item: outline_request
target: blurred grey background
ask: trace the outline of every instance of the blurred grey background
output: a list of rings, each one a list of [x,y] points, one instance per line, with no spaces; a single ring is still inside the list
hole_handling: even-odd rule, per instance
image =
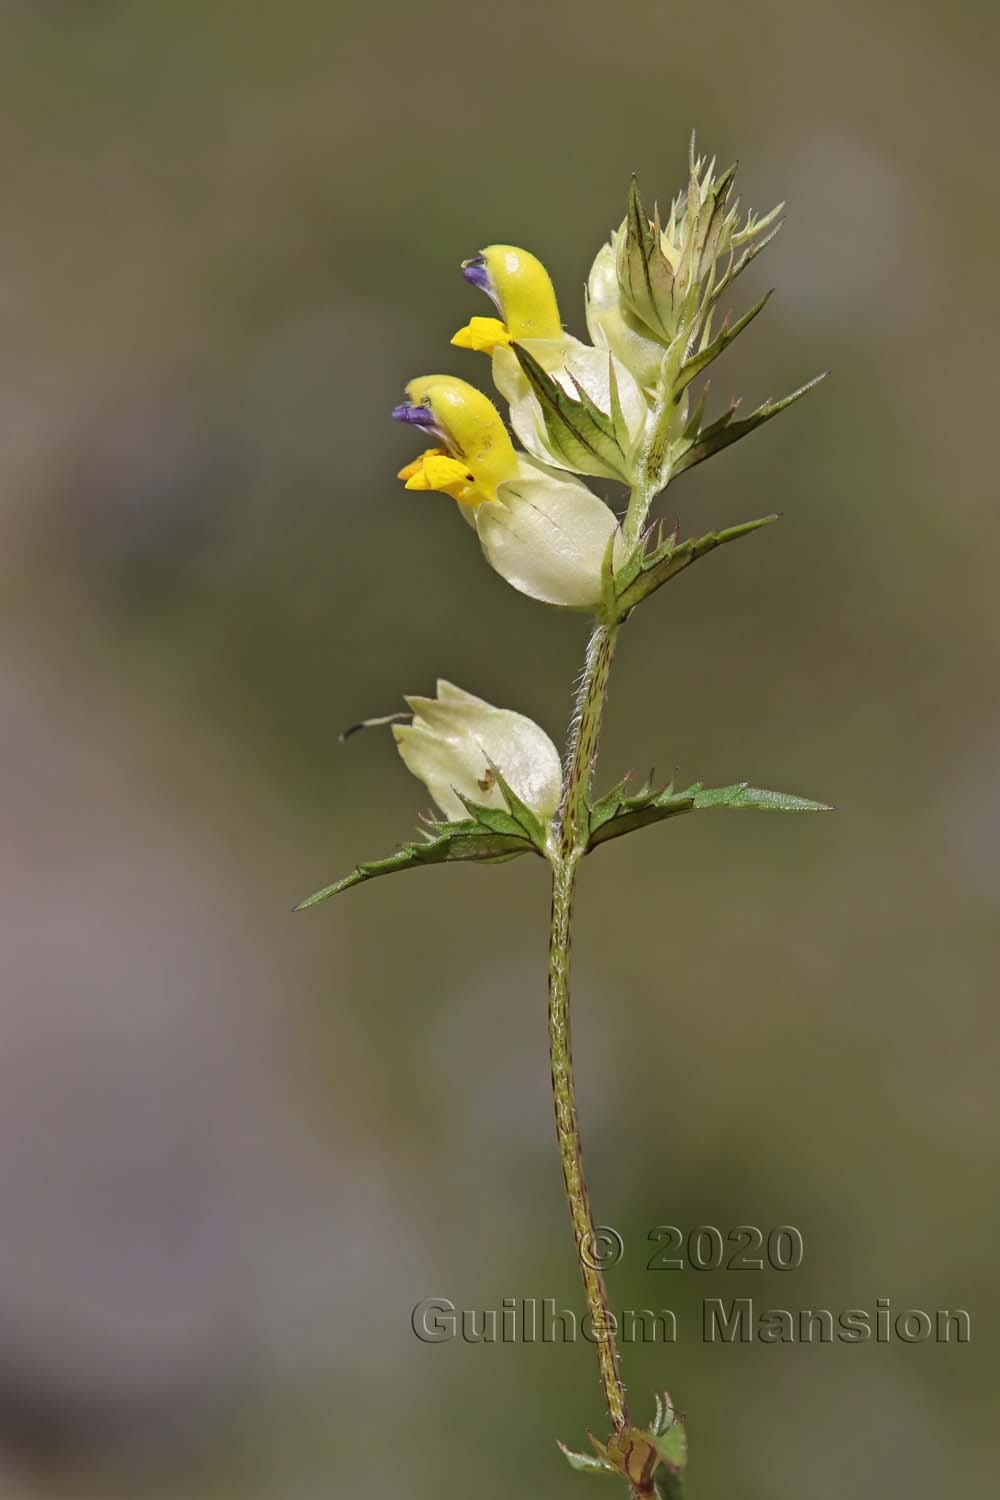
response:
[[[446,499],[404,493],[393,474],[414,446],[387,418],[405,379],[436,367],[486,381],[486,362],[447,347],[451,332],[481,306],[456,265],[491,240],[526,244],[551,266],[569,328],[582,334],[582,286],[592,255],[621,214],[629,172],[663,202],[682,183],[691,126],[707,151],[739,157],[746,203],[790,202],[788,225],[742,291],[779,293],[714,378],[716,397],[777,395],[828,366],[834,376],[800,408],[672,488],[666,512],[689,532],[779,509],[784,523],[698,566],[638,615],[622,642],[603,750],[602,781],[649,765],[715,784],[740,778],[837,802],[825,820],[725,814],[666,825],[588,860],[579,909],[575,1045],[594,1208],[627,1242],[611,1301],[678,1311],[679,1343],[630,1349],[625,1372],[638,1416],[665,1385],[691,1419],[693,1499],[795,1500],[989,1493],[997,1465],[997,851],[1000,833],[995,480],[996,8],[984,1],[689,7],[568,0],[539,4],[9,3],[2,7],[0,346],[4,937],[0,1061],[0,1492],[6,1500],[314,1500],[335,1495],[573,1496],[582,1487],[553,1447],[603,1423],[591,1347],[422,1346],[409,1329],[412,1304],[434,1294],[479,1309],[516,1295],[580,1302],[552,1135],[544,1025],[545,876],[541,865],[416,873],[293,917],[293,901],[406,837],[426,799],[383,736],[337,744],[341,727],[445,676],[562,733],[586,627],[519,597],[490,572]],[[705,1346],[696,1335],[700,1298],[739,1295],[782,1306],[969,1308],[970,1345]],[[793,1273],[649,1273],[651,1226],[798,1225],[806,1259]]]

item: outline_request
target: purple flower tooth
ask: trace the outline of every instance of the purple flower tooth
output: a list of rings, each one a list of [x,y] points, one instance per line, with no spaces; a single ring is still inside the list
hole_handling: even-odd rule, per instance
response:
[[[493,294],[488,271],[486,267],[485,259],[481,254],[462,262],[461,268],[464,279],[477,288],[493,298]]]
[[[429,408],[424,405],[417,405],[410,402],[403,402],[394,407],[391,414],[393,420],[417,427],[428,435],[440,439],[441,435],[440,431]]]

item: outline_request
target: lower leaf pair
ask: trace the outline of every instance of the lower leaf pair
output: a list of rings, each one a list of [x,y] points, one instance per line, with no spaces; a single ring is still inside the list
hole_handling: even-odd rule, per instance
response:
[[[408,697],[412,722],[392,726],[403,762],[423,781],[446,818],[427,820],[422,840],[406,844],[385,859],[359,864],[349,875],[315,892],[295,908],[303,910],[370,878],[428,865],[459,861],[504,862],[527,852],[548,856],[553,848],[562,790],[562,769],[558,751],[546,732],[526,716],[494,706],[444,680],[438,680],[436,698]],[[683,790],[646,785],[631,793],[627,777],[603,797],[589,803],[586,853],[603,843],[679,814],[720,807],[789,811],[825,811],[829,805],[792,795],[753,787],[744,781],[716,789],[696,783]],[[371,722],[386,723],[396,716]]]

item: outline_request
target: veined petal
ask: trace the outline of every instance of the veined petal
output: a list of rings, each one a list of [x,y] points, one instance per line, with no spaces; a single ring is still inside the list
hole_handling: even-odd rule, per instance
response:
[[[499,709],[448,683],[438,682],[438,698],[408,697],[406,701],[415,714],[411,725],[395,725],[393,731],[403,761],[425,784],[446,816],[457,820],[468,816],[460,796],[483,805],[503,808],[505,800],[491,768],[496,767],[515,793],[542,819],[552,818],[560,801],[562,772],[559,754],[548,735],[534,721],[510,710]]]
[[[476,524],[483,551],[490,565],[518,590],[542,602],[570,608],[591,609],[600,603],[602,592],[602,570],[609,542],[618,533],[618,520],[608,506],[582,484],[569,480],[540,477],[510,481],[499,488],[497,501],[484,504],[476,511]]]

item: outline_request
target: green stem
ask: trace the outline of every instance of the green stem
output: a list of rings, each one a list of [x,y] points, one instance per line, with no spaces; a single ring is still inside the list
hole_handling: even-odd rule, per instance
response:
[[[619,1433],[629,1426],[629,1411],[621,1377],[617,1341],[599,1256],[582,1157],[582,1144],[576,1106],[570,1027],[570,964],[573,897],[578,866],[587,846],[589,834],[589,796],[619,625],[599,622],[591,634],[570,732],[560,814],[549,854],[553,869],[549,954],[549,1039],[556,1127],[564,1184],[593,1334],[595,1339],[605,1400],[614,1430]],[[623,528],[626,544],[631,547],[636,543],[654,497],[666,481],[664,453],[671,413],[668,395],[657,404],[651,438],[640,464],[641,478],[632,489]]]
[[[576,1106],[570,1030],[570,968],[572,905],[578,865],[586,847],[588,798],[617,634],[616,627],[598,625],[591,637],[571,732],[557,845],[552,851],[553,876],[549,955],[549,1036],[556,1128],[564,1183],[591,1324],[596,1344],[605,1400],[614,1430],[620,1431],[629,1425],[628,1407],[620,1375],[617,1343],[599,1256],[582,1157],[582,1145]]]
[[[623,525],[623,535],[626,546],[629,550],[635,545],[644,526],[653,500],[670,482],[671,472],[666,455],[674,409],[672,388],[668,387],[659,397],[651,415],[648,439],[638,463],[639,478],[632,488]]]
[[[564,860],[584,852],[588,836],[587,819],[588,798],[596,759],[609,678],[617,640],[617,625],[598,624],[594,629],[589,641],[570,731],[559,828],[559,854]]]

